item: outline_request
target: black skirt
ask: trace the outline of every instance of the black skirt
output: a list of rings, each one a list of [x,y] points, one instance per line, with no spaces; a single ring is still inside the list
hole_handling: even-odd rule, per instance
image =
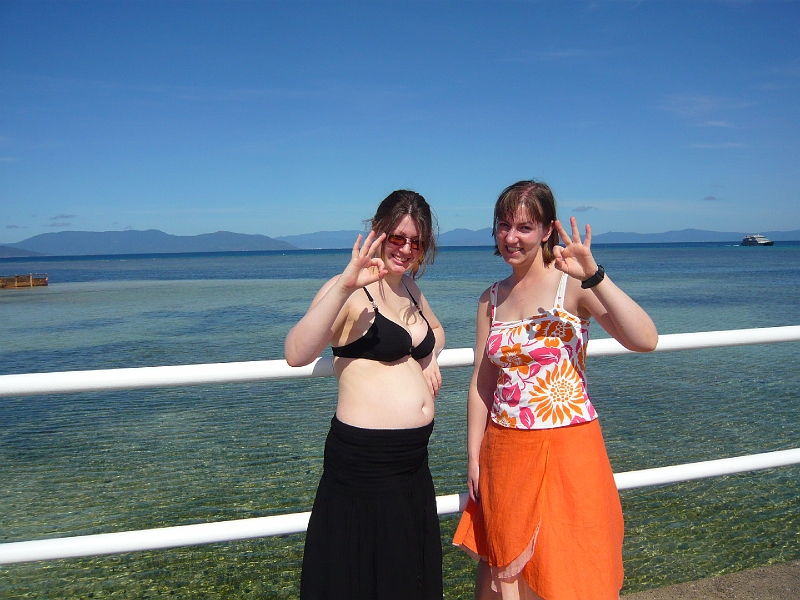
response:
[[[428,464],[427,444],[434,424],[412,429],[390,430],[363,429],[342,423],[334,416],[325,446],[324,465],[306,536],[301,583],[301,600],[383,600],[442,599],[442,549],[434,488]]]

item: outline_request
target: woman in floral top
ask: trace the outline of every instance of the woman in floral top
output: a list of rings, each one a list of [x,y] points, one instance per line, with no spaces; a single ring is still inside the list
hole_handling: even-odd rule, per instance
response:
[[[470,497],[453,542],[479,560],[475,598],[521,598],[553,600],[618,599],[623,579],[622,556],[623,521],[620,503],[597,417],[586,388],[585,361],[590,316],[627,349],[644,352],[654,350],[658,339],[656,328],[647,313],[610,280],[591,254],[591,229],[587,224],[583,242],[575,218],[570,219],[571,235],[556,221],[555,200],[547,184],[530,180],[518,182],[504,190],[495,206],[493,234],[497,253],[512,267],[512,275],[488,288],[480,298],[477,319],[476,361],[468,398],[468,484]]]

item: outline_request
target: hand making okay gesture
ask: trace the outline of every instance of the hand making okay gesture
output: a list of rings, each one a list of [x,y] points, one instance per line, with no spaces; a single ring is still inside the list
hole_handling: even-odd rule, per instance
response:
[[[570,221],[572,232],[571,236],[567,234],[560,221],[556,220],[554,224],[563,246],[555,246],[553,250],[556,268],[572,277],[582,281],[597,273],[598,266],[593,257],[590,249],[591,245],[591,227],[587,223],[585,227],[585,239],[581,240],[576,218],[570,216]]]
[[[358,236],[352,250],[351,260],[340,277],[341,284],[352,289],[364,287],[383,278],[387,273],[383,260],[374,256],[382,244],[386,236],[385,232],[376,237],[376,231],[371,231],[361,246],[362,236]]]

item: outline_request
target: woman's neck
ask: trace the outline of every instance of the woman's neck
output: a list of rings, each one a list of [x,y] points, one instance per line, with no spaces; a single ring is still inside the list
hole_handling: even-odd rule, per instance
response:
[[[512,273],[509,278],[514,285],[521,283],[524,284],[537,282],[548,273],[553,264],[546,265],[543,260],[541,253],[539,253],[531,264],[523,265],[512,267]]]
[[[399,295],[404,288],[402,282],[403,274],[388,273],[383,279],[379,281],[379,285],[388,287],[390,289],[394,292]]]

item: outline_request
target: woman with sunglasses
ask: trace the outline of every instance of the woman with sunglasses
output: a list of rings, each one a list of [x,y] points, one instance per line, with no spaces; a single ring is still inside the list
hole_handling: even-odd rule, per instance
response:
[[[436,356],[444,347],[445,335],[416,281],[435,256],[434,218],[426,199],[412,191],[398,189],[381,202],[371,222],[371,231],[365,239],[357,237],[348,266],[319,290],[308,311],[285,338],[286,361],[293,366],[303,366],[315,360],[327,345],[331,345],[338,384],[338,402],[325,445],[323,470],[307,531],[301,579],[301,599],[308,600],[343,598],[354,599],[442,599],[442,565],[441,540],[433,484],[427,461],[427,443],[433,428],[434,400],[442,383]]]
[[[509,277],[492,285],[480,298],[477,312],[476,359],[468,397],[468,502],[454,537],[454,543],[480,560],[477,572],[476,599],[617,600],[623,581],[622,547],[623,521],[620,502],[597,416],[588,395],[585,367],[590,317],[630,351],[653,351],[658,341],[656,327],[645,311],[610,280],[591,253],[591,228],[587,225],[583,242],[575,219],[571,217],[569,234],[556,218],[555,198],[547,184],[530,180],[517,182],[502,192],[495,205],[493,232],[498,253],[512,269]]]

